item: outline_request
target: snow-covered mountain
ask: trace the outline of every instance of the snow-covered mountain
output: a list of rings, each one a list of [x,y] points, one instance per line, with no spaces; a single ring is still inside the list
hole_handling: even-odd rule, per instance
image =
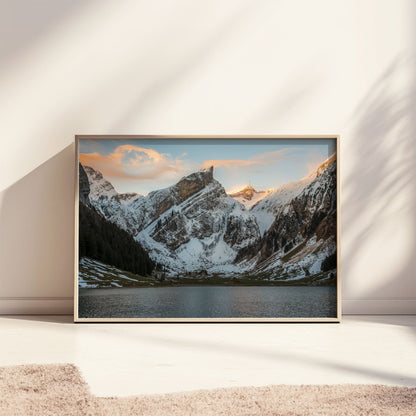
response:
[[[128,204],[141,197],[141,195],[134,193],[118,193],[110,182],[106,180],[100,172],[95,170],[89,166],[83,166],[85,172],[88,178],[90,188],[90,192],[89,194],[90,200],[113,200],[121,204]]]
[[[252,206],[251,212],[255,215],[262,235],[268,230],[276,218],[288,204],[291,201],[303,192],[310,184],[336,161],[335,155],[333,155],[325,161],[313,172],[307,176],[299,180],[285,184],[275,189],[269,193],[257,203]]]
[[[301,194],[304,189],[316,179],[319,174],[325,171],[331,163],[335,161],[335,155],[324,162],[313,172],[307,176],[297,181],[291,182],[269,191],[257,191],[249,185],[240,191],[229,195],[245,206],[255,216],[262,236],[270,227],[278,215],[279,215],[289,202]]]
[[[88,166],[83,166],[84,170],[87,175],[89,181],[90,191],[89,196],[91,200],[105,199],[109,199],[117,195],[116,191],[111,183],[105,179],[101,173]]]
[[[314,173],[306,178],[310,182],[295,198],[291,198],[284,206],[279,208],[274,221],[263,237],[260,245],[257,249],[257,269],[259,273],[268,272],[278,278],[297,279],[321,272],[325,267],[328,271],[336,256],[336,158],[333,156],[318,167]]]
[[[248,185],[240,191],[228,194],[237,201],[244,205],[246,209],[249,209],[258,202],[267,196],[271,191],[257,191],[250,185]]]
[[[140,225],[139,231],[135,237],[150,254],[154,261],[162,263],[168,270],[173,271],[191,272],[204,270],[208,273],[238,272],[240,270],[233,263],[239,252],[260,238],[259,230],[255,218],[242,206],[227,194],[221,184],[213,178],[213,167],[187,176],[171,187],[156,191],[136,201],[132,206],[137,212]]]
[[[84,166],[80,164],[80,184],[85,181],[84,177],[87,177],[89,185],[89,196],[88,201],[103,217],[132,234],[136,228],[137,220],[135,211],[129,207],[132,203],[142,198],[142,195],[135,193],[118,193],[110,182],[104,178],[101,173],[88,166]]]
[[[314,173],[298,181],[284,185],[270,192],[258,192],[249,186],[238,192],[228,195],[223,187],[214,177],[212,167],[188,175],[172,186],[152,192],[145,196],[134,194],[124,202],[106,179],[98,172],[85,166],[89,182],[91,203],[102,216],[130,233],[143,247],[152,259],[170,275],[179,273],[183,276],[199,274],[210,276],[217,274],[230,275],[253,272],[269,279],[292,279],[319,273],[323,262],[335,253],[336,213],[336,160],[334,156],[322,164]]]

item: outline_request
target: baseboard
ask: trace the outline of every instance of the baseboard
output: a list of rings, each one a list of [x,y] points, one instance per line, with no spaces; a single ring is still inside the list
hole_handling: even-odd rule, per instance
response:
[[[416,299],[384,299],[380,300],[376,299],[362,299],[358,300],[344,299],[342,302],[342,311],[343,315],[393,315],[397,314],[410,315],[416,314]]]
[[[44,315],[42,314],[51,315],[73,315],[73,297],[2,297],[0,300],[0,314],[3,315]]]
[[[18,315],[22,314],[35,315],[47,314],[54,315],[73,315],[73,297],[2,297],[0,300],[0,315]],[[343,315],[374,315],[407,314],[416,314],[416,299],[380,300],[354,300],[348,299],[342,301],[342,309]]]

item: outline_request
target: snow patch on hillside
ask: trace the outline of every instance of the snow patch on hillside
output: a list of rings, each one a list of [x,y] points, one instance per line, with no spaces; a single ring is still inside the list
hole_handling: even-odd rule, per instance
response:
[[[131,273],[127,276],[126,272],[117,268],[117,267],[109,265],[94,259],[84,257],[79,260],[78,287],[81,288],[117,287],[131,286],[132,284],[145,284],[149,282],[138,276]],[[152,285],[151,281],[149,285]]]

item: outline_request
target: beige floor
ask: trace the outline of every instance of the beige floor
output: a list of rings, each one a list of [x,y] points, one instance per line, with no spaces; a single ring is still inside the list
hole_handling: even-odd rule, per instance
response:
[[[313,384],[362,383],[416,386],[416,316],[346,316],[341,324],[73,324],[70,316],[2,316],[0,320],[0,366],[30,363],[74,363],[80,368],[93,393],[100,396],[116,395],[120,396],[236,386],[260,386],[272,384]]]

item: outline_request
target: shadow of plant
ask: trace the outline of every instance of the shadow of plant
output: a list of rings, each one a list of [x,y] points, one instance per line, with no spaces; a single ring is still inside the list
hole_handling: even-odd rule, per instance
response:
[[[402,300],[416,293],[416,280],[413,275],[416,268],[416,235],[414,231],[416,227],[416,194],[415,190],[416,168],[416,72],[416,56],[405,55],[398,58],[384,73],[361,103],[351,122],[353,126],[351,137],[345,137],[342,143],[351,165],[355,164],[356,168],[349,171],[344,180],[343,187],[343,236],[346,243],[343,248],[343,268],[344,286],[349,293],[353,293],[355,284],[359,283],[357,279],[366,279],[366,275],[372,272],[380,276],[380,284],[373,284],[377,277],[371,276],[373,286],[366,291],[365,298],[380,299],[386,298],[386,293],[395,293]]]

